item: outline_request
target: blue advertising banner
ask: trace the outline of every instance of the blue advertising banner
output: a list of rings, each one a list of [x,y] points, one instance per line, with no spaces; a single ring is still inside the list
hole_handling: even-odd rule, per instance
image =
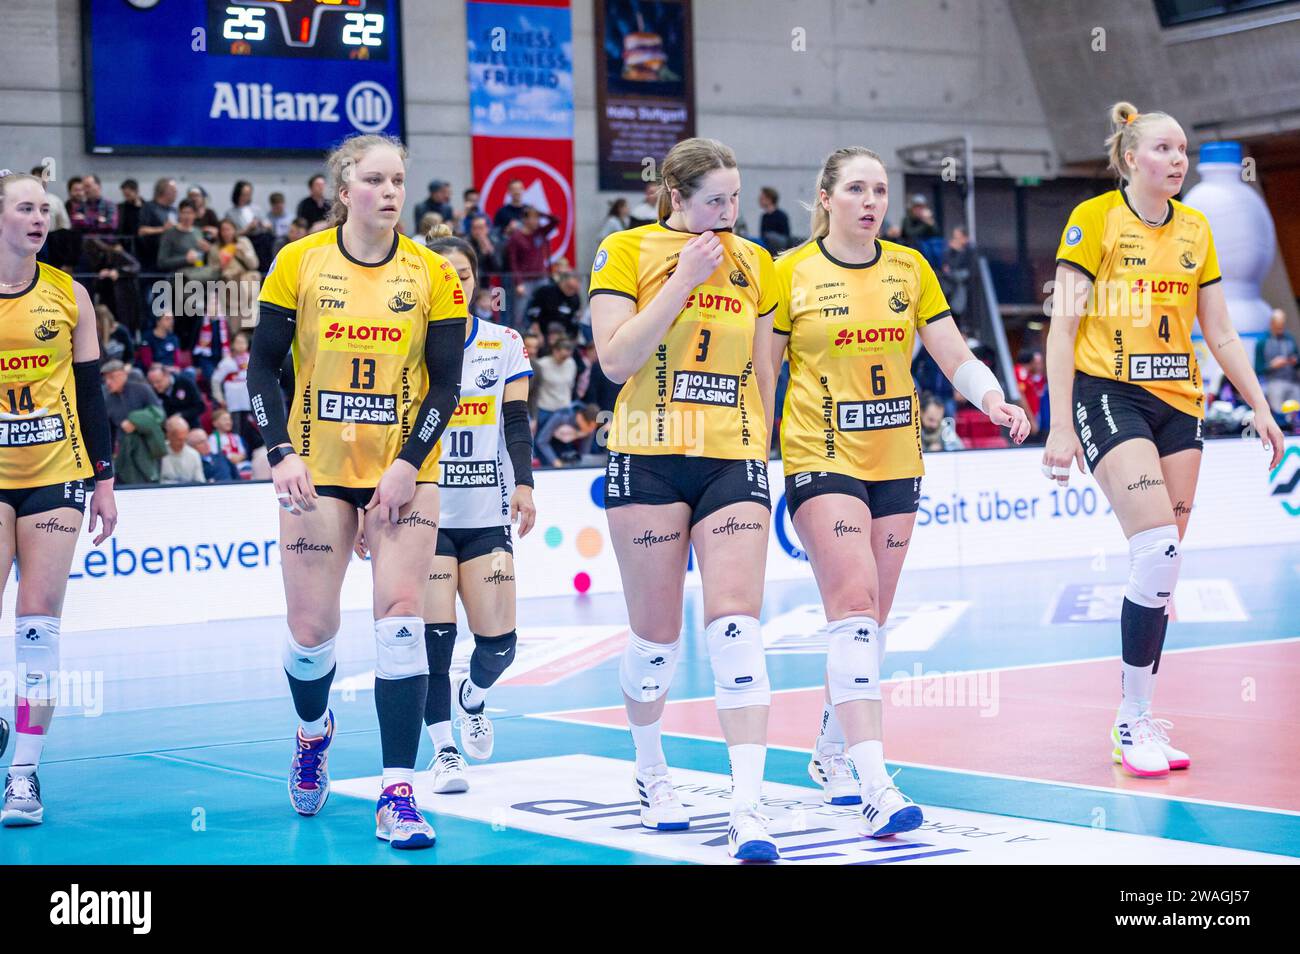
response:
[[[468,3],[466,9],[472,135],[543,139],[572,139],[573,129],[573,79],[571,14],[566,0],[562,5],[546,6],[511,3]]]
[[[350,134],[380,132],[404,136],[400,16],[400,0],[163,0],[154,4],[133,0],[82,0],[87,152],[102,154],[234,154],[319,155]]]

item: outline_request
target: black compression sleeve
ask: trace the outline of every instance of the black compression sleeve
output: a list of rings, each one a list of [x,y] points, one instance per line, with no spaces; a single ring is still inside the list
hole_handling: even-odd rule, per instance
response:
[[[262,302],[260,306],[259,320],[253,338],[247,373],[247,378],[252,410],[268,450],[290,442],[285,405],[279,382],[283,363],[292,346],[295,333],[295,316],[293,312]]]
[[[504,403],[503,409],[504,432],[508,454],[513,467],[516,484],[534,487],[534,482],[532,471],[533,447],[532,435],[530,431],[527,401],[517,400]]]
[[[459,401],[465,334],[465,318],[454,318],[430,323],[427,330],[424,354],[428,377],[428,391],[419,409],[416,423],[398,457],[420,469],[438,441]]]
[[[96,480],[110,480],[114,478],[112,459],[112,435],[105,402],[99,361],[96,359],[82,362],[74,362],[73,367],[78,423],[90,457]]]

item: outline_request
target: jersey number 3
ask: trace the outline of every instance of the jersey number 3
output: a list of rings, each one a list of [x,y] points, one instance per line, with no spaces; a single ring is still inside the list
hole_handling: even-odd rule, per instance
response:
[[[700,339],[698,345],[698,351],[695,357],[696,361],[706,361],[710,343],[711,332],[708,328],[700,330]]]

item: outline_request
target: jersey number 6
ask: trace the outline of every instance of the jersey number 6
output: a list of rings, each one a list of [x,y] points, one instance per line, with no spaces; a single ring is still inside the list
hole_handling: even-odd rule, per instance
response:
[[[886,391],[886,383],[883,372],[883,365],[876,365],[871,367],[871,382],[873,395],[878,396],[884,395]]]

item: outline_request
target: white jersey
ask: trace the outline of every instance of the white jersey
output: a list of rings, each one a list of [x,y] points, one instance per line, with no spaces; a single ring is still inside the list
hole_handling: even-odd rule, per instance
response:
[[[470,334],[465,343],[460,402],[441,439],[442,453],[440,461],[441,526],[450,529],[474,529],[510,525],[509,501],[514,491],[514,472],[503,442],[503,400],[505,384],[533,373],[523,340],[516,330],[474,318]]]

